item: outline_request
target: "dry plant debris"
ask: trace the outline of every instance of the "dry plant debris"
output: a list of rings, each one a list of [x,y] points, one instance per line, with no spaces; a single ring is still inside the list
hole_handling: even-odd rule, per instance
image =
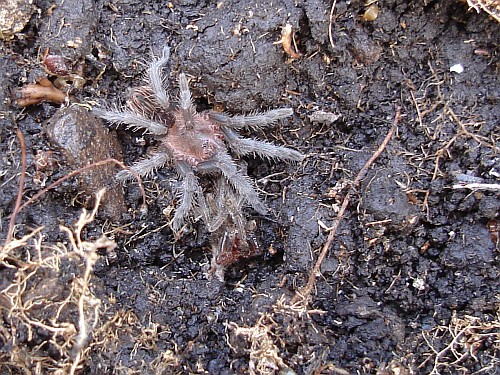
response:
[[[299,367],[298,363],[305,365],[305,374],[331,374],[346,375],[350,372],[337,366],[327,358],[327,347],[324,352],[309,352],[305,349],[294,356],[290,357],[286,346],[301,345],[303,339],[313,331],[318,340],[330,341],[322,335],[312,319],[314,315],[327,314],[324,310],[310,309],[301,302],[290,305],[286,296],[282,295],[266,312],[262,313],[253,325],[244,326],[231,322],[225,325],[228,329],[227,340],[228,346],[238,355],[243,354],[248,357],[248,373],[262,375],[279,374],[296,375],[294,369]],[[283,358],[288,354],[286,362]]]
[[[94,340],[89,346],[94,354],[112,357],[121,355],[118,353],[128,352],[129,362],[123,363],[119,358],[116,362],[114,369],[120,369],[115,373],[131,374],[140,369],[144,372],[147,368],[154,374],[161,374],[178,373],[181,363],[181,358],[177,353],[177,348],[174,344],[172,349],[159,350],[163,338],[161,334],[168,331],[168,328],[162,327],[158,324],[150,321],[146,324],[143,324],[133,311],[129,310],[120,309],[111,316],[107,316],[107,321],[94,330]],[[141,352],[145,350],[158,353],[156,357],[148,364],[141,363]],[[105,373],[113,369],[100,369]]]
[[[498,22],[500,22],[500,0],[466,0],[469,6],[474,9],[478,12],[481,10],[487,13],[492,17]]]
[[[480,134],[480,130],[484,123],[477,120],[473,115],[467,114],[457,114],[452,106],[450,97],[446,97],[442,92],[441,87],[445,82],[445,78],[429,63],[429,68],[432,74],[426,82],[426,85],[421,87],[418,92],[424,94],[420,97],[415,97],[415,90],[411,89],[410,94],[417,113],[417,123],[425,132],[429,139],[429,144],[422,148],[423,153],[422,158],[417,157],[414,159],[421,163],[428,160],[433,160],[434,165],[432,175],[432,181],[443,175],[440,169],[440,164],[451,157],[451,149],[459,139],[470,139],[478,145],[489,149],[492,154],[500,153],[500,147],[498,146],[500,139],[500,134],[494,133],[487,137]],[[429,99],[431,90],[435,90],[436,101]],[[448,129],[453,128],[455,133],[450,137]]]
[[[247,351],[249,355],[249,373],[253,375],[257,374],[262,375],[271,375],[280,370],[284,370],[288,368],[279,355],[279,349],[275,342],[280,339],[273,333],[273,328],[276,324],[269,315],[263,314],[253,327],[239,327],[236,323],[232,322],[227,325],[228,329],[237,337],[243,338],[249,345]],[[228,337],[228,345],[236,352],[237,350]]]
[[[97,250],[101,248],[111,249],[116,246],[114,242],[103,236],[93,241],[82,240],[82,232],[86,226],[94,220],[101,199],[104,191],[100,191],[97,195],[95,208],[90,212],[84,210],[73,228],[61,227],[61,231],[68,236],[68,246],[62,243],[54,245],[44,243],[40,228],[19,239],[12,239],[0,248],[0,265],[12,271],[5,272],[0,297],[0,317],[1,321],[0,338],[3,346],[12,348],[0,354],[0,369],[28,374],[37,372],[37,368],[51,368],[55,374],[74,374],[81,368],[94,329],[98,323],[101,302],[94,294],[90,286],[94,264],[97,259]]]
[[[448,326],[439,326],[435,328],[430,332],[424,332],[423,337],[431,352],[426,360],[420,364],[419,368],[423,368],[429,361],[433,361],[433,367],[430,375],[439,375],[445,368],[447,372],[454,373],[467,373],[467,368],[463,367],[464,362],[471,359],[476,362],[481,362],[481,368],[480,372],[485,374],[494,372],[500,365],[500,311],[497,311],[497,317],[490,321],[472,316],[467,316],[460,317],[455,313],[452,317]],[[493,355],[490,358],[478,357],[480,351],[484,349],[486,346]]]

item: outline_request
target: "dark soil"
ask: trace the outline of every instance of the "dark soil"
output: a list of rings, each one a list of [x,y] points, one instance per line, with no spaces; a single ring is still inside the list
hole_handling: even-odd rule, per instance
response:
[[[80,360],[77,374],[244,374],[248,373],[277,374],[500,374],[499,227],[500,141],[499,26],[484,13],[468,12],[467,4],[454,0],[417,1],[379,0],[379,16],[373,21],[363,20],[364,1],[337,2],[330,20],[331,3],[319,0],[227,1],[65,1],[61,6],[44,0],[24,9],[27,25],[11,39],[2,42],[0,81],[0,193],[1,241],[4,245],[19,186],[22,154],[15,127],[25,134],[27,165],[23,201],[72,171],[96,161],[123,156],[126,165],[141,159],[154,144],[154,138],[102,123],[85,110],[99,104],[118,105],[126,100],[129,88],[142,84],[147,63],[167,45],[171,47],[169,83],[175,93],[177,73],[188,74],[198,109],[216,108],[234,114],[283,107],[294,108],[294,119],[280,124],[270,132],[256,131],[248,135],[300,150],[307,158],[296,166],[248,158],[248,174],[257,181],[270,211],[265,218],[248,209],[248,217],[256,220],[261,255],[229,267],[223,283],[206,277],[211,257],[207,230],[195,222],[176,240],[168,225],[176,200],[171,188],[177,177],[167,167],[145,181],[148,211],[141,210],[142,196],[134,181],[123,189],[112,181],[117,168],[104,165],[64,181],[18,213],[15,235],[18,239],[43,226],[42,254],[31,241],[0,257],[1,294],[0,373],[52,373]],[[78,343],[78,303],[58,311],[59,302],[70,298],[75,280],[85,280],[85,262],[72,255],[48,271],[39,271],[18,291],[25,308],[16,310],[12,287],[21,275],[28,275],[33,261],[59,246],[72,247],[60,225],[73,227],[84,207],[93,208],[95,191],[104,186],[109,188],[97,217],[81,231],[81,238],[91,243],[104,233],[119,246],[100,246],[89,287],[82,295],[92,295],[98,319],[87,320],[88,337]],[[399,106],[402,112],[396,133],[354,193],[309,300],[292,305],[290,300],[304,286],[353,179],[387,135]],[[21,109],[14,105],[15,90],[41,76],[63,79],[70,100],[62,107],[46,102]],[[292,60],[279,43],[283,26],[291,24],[300,57]],[[65,73],[48,74],[41,61],[45,49],[65,59]],[[61,344],[66,338],[45,326],[58,321],[70,322],[76,327],[68,347]],[[471,189],[460,187],[461,183],[490,184]],[[462,74],[449,70],[455,63],[464,66]]]

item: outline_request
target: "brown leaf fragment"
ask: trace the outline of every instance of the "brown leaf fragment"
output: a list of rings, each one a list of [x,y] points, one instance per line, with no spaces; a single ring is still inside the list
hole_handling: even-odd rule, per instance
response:
[[[36,84],[28,84],[20,88],[14,90],[13,95],[16,105],[20,107],[25,107],[38,104],[45,101],[55,104],[61,104],[65,102],[66,96],[64,92],[54,87],[51,81],[44,77],[39,77]]]
[[[274,44],[282,44],[284,52],[287,54],[293,59],[297,59],[301,57],[302,55],[292,47],[293,37],[292,25],[287,23],[283,28],[281,34],[281,39],[277,42]]]

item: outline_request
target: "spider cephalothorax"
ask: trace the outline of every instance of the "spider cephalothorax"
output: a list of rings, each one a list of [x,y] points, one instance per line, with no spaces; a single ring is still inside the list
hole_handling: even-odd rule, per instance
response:
[[[127,103],[128,109],[112,110],[95,109],[95,113],[106,120],[116,123],[124,123],[134,128],[143,130],[156,136],[158,140],[158,147],[149,157],[134,164],[131,169],[140,175],[146,175],[163,166],[168,162],[174,165],[182,181],[179,191],[180,202],[174,216],[172,226],[174,230],[178,230],[193,212],[200,216],[211,232],[215,232],[225,222],[229,222],[236,227],[242,226],[234,224],[236,212],[228,213],[216,212],[218,207],[225,210],[237,200],[237,209],[240,213],[243,205],[249,205],[262,214],[266,213],[266,208],[249,178],[233,158],[251,154],[271,159],[279,159],[289,161],[299,161],[303,158],[302,154],[294,150],[269,143],[241,137],[237,132],[239,129],[269,126],[278,120],[292,115],[292,110],[287,108],[279,109],[251,115],[232,116],[209,111],[197,112],[192,100],[186,77],[183,73],[179,74],[179,97],[176,106],[171,104],[161,70],[169,57],[169,48],[165,47],[160,58],[153,61],[149,66],[147,77],[148,84],[134,89]],[[207,200],[198,180],[200,175],[219,175],[214,181],[220,181],[221,188]],[[124,179],[128,177],[128,172],[120,172],[117,178]],[[225,215],[232,215],[226,221]]]

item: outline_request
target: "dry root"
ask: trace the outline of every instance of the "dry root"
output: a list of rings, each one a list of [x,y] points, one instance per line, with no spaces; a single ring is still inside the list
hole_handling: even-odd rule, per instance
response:
[[[499,355],[500,353],[500,321],[498,316],[490,322],[477,317],[470,316],[458,317],[455,313],[450,322],[449,326],[439,326],[429,333],[424,332],[423,337],[431,351],[430,356],[418,367],[425,370],[428,363],[433,361],[433,365],[430,374],[437,375],[443,372],[446,367],[448,373],[467,373],[463,370],[469,367],[465,364],[471,361],[480,363],[481,369],[474,373],[493,373],[500,365]]]
[[[0,293],[0,338],[1,346],[11,349],[0,354],[0,372],[30,373],[48,373],[49,369],[55,374],[73,374],[81,368],[90,341],[92,332],[98,322],[101,301],[94,295],[90,287],[92,272],[99,248],[112,248],[116,244],[103,236],[93,242],[82,241],[81,234],[85,226],[94,220],[98,205],[104,191],[98,193],[96,206],[90,214],[84,210],[80,218],[73,228],[60,227],[67,235],[69,244],[46,245],[42,242],[41,228],[20,239],[12,239],[0,248],[0,261],[3,284]]]
[[[466,0],[469,6],[474,9],[478,12],[481,10],[486,12],[498,22],[500,22],[500,0]]]
[[[228,328],[233,331],[235,340],[241,338],[247,342],[249,347],[247,351],[249,355],[249,373],[252,375],[258,374],[263,375],[271,375],[276,373],[281,369],[286,369],[287,367],[278,353],[281,352],[275,342],[278,338],[273,333],[273,328],[276,324],[272,319],[270,315],[264,314],[259,319],[253,327],[239,327],[236,323],[232,322],[228,324]],[[236,351],[235,345],[229,342],[229,346]]]

